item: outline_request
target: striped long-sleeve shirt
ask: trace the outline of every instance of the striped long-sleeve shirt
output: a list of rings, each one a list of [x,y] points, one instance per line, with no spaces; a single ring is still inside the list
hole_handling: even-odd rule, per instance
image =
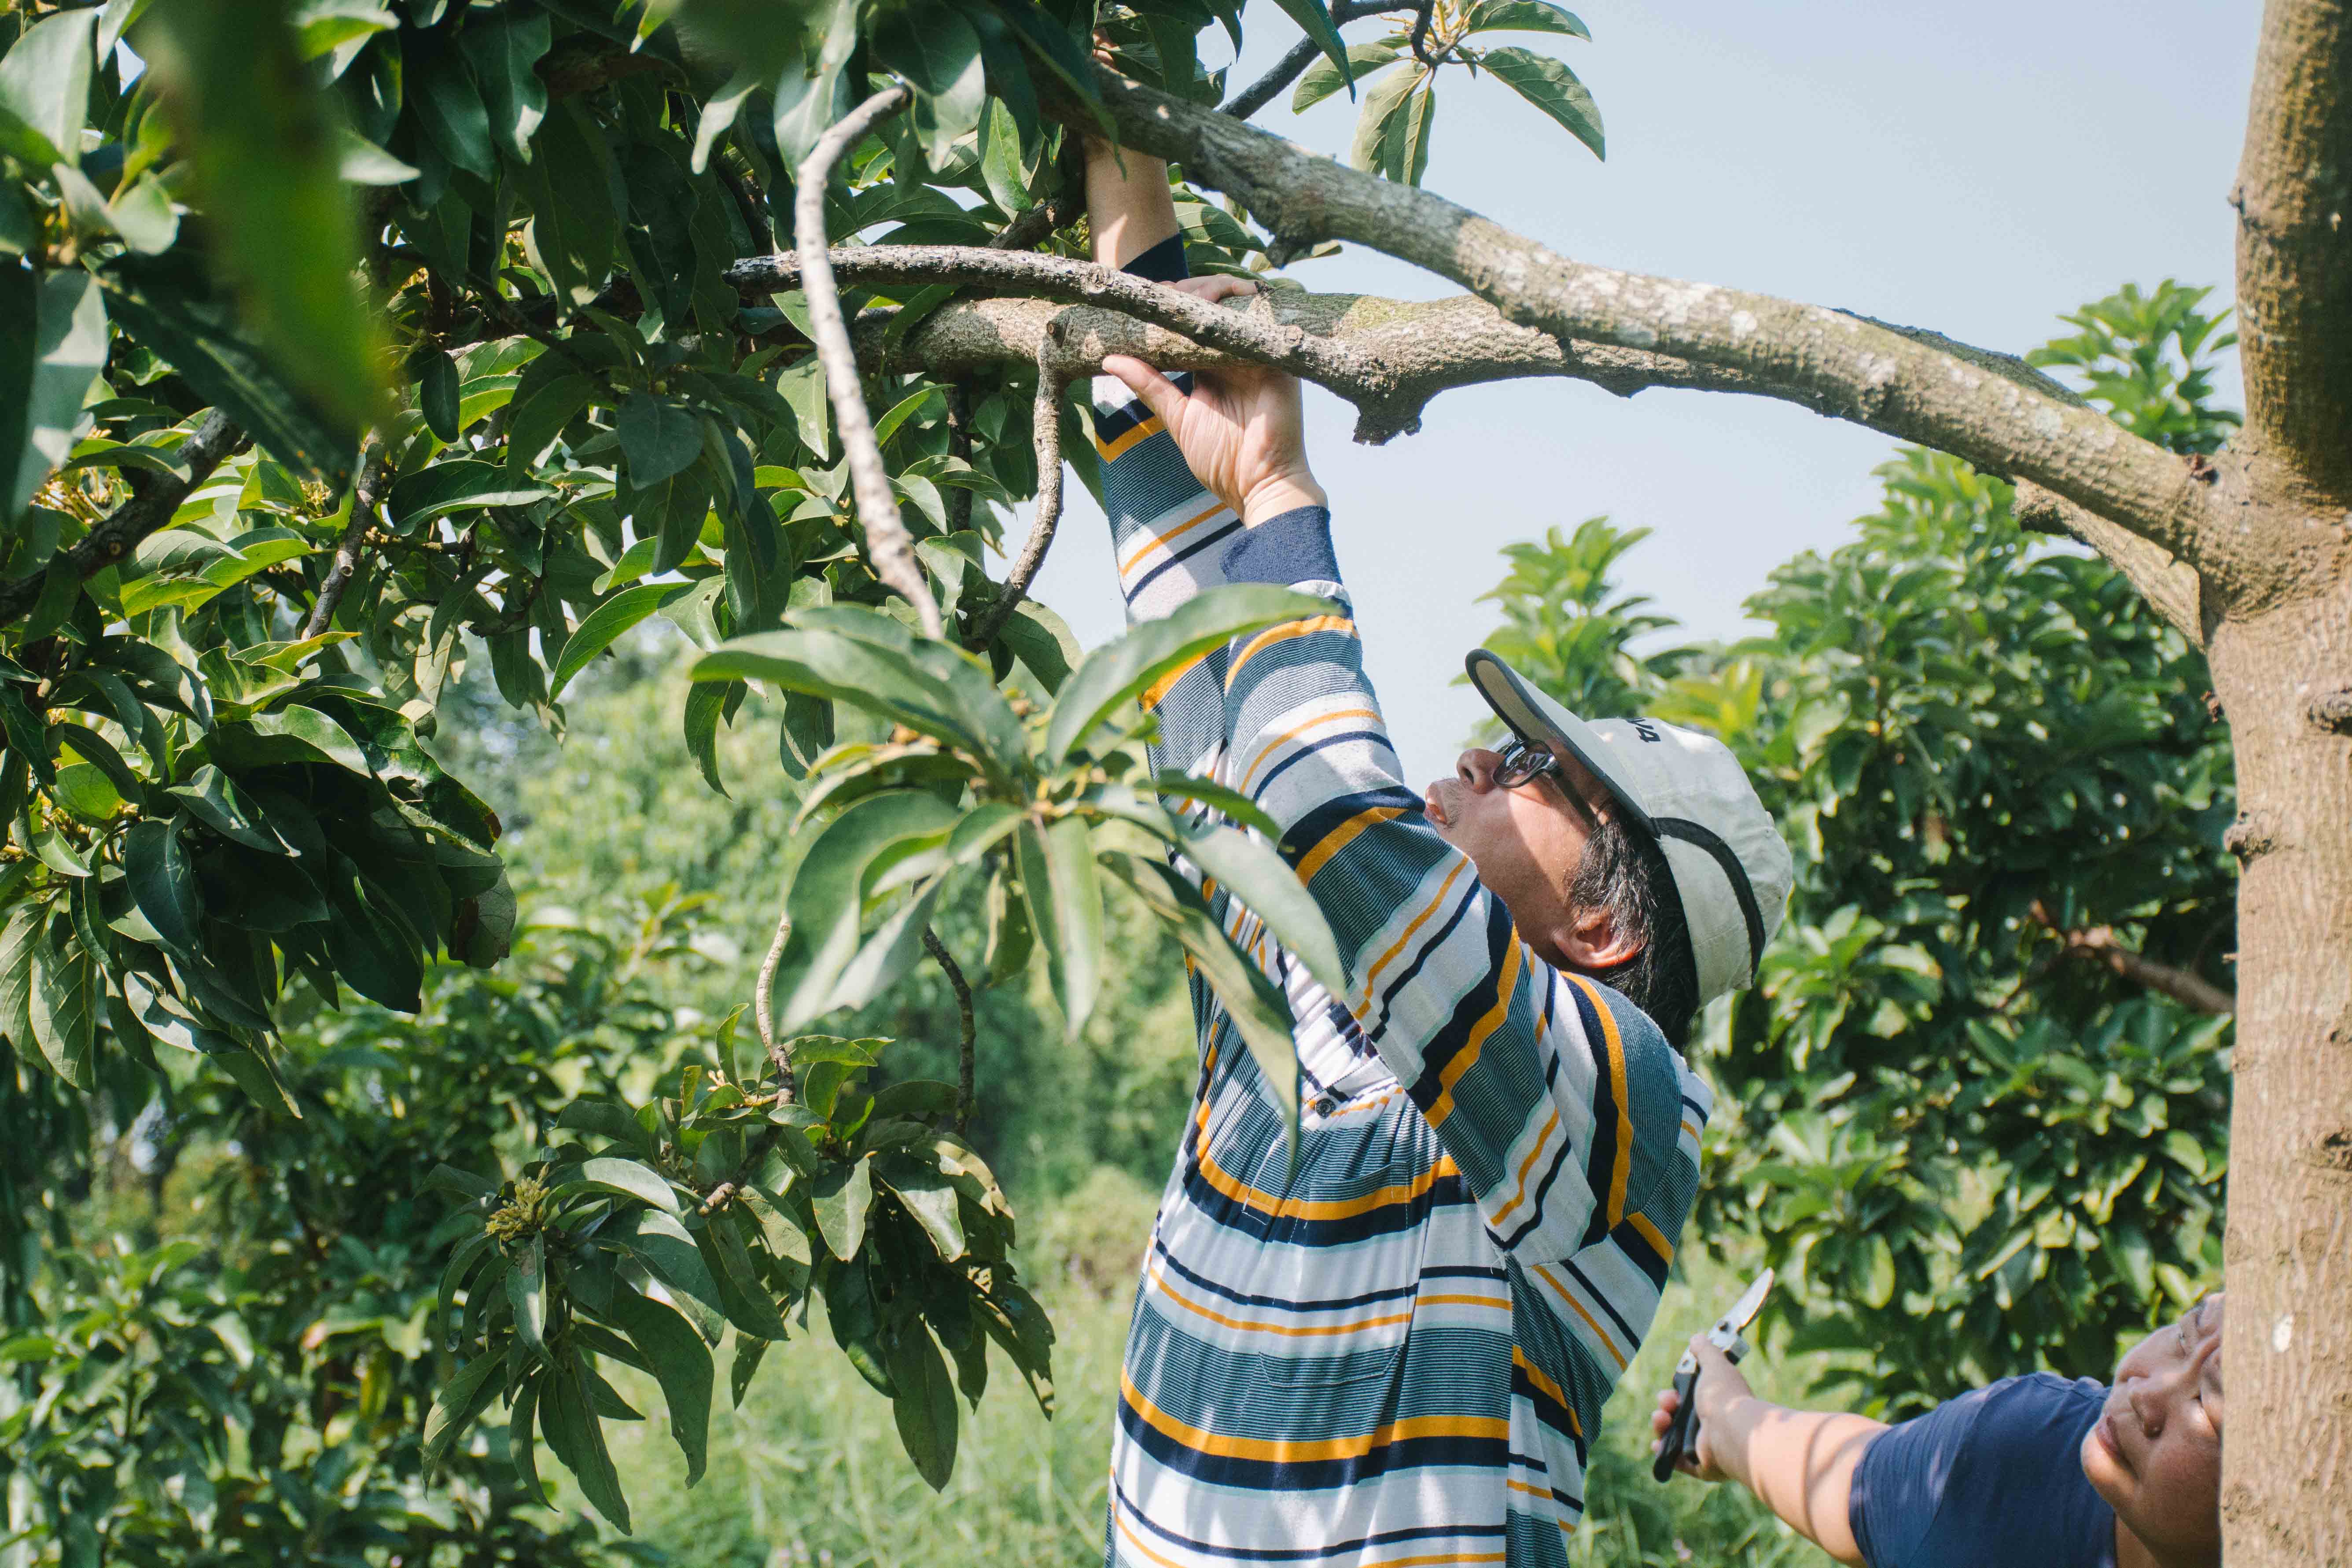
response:
[[[1207,774],[1252,796],[1284,830],[1280,844],[1332,926],[1349,981],[1346,996],[1328,995],[1219,889],[1212,906],[1289,995],[1301,1068],[1301,1147],[1292,1166],[1273,1092],[1206,985],[1192,982],[1202,1064],[1195,1100],[1153,1229],[1126,1350],[1111,1468],[1108,1562],[1164,1568],[1563,1563],[1602,1405],[1649,1327],[1696,1189],[1708,1093],[1646,1016],[1613,990],[1538,959],[1465,856],[1441,840],[1398,773],[1320,508],[1246,527],[1200,489],[1160,423],[1106,380],[1096,435],[1129,618],[1153,618],[1219,582],[1275,582],[1337,600],[1336,611],[1227,643],[1158,690],[1159,763]]]

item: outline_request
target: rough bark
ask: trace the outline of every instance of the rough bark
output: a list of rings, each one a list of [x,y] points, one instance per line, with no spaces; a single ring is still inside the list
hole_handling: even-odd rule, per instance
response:
[[[835,159],[879,121],[911,100],[910,89],[898,84],[873,95],[822,135],[795,174],[795,233],[801,283],[841,443],[852,472],[854,498],[875,576],[914,605],[925,634],[935,638],[943,633],[942,616],[901,517],[863,395],[858,365],[847,332],[828,255],[824,209],[826,185]]]
[[[2266,5],[2244,149],[2231,200],[2237,210],[2238,326],[2247,401],[2244,450],[2255,461],[2275,462],[2321,498],[2352,489],[2352,4],[2346,0],[2272,0]]]
[[[1213,304],[1093,263],[968,247],[908,246],[841,248],[829,253],[836,277],[853,284],[911,287],[952,281],[1006,296],[950,302],[934,310],[885,357],[888,318],[877,311],[861,318],[856,333],[860,353],[877,368],[919,369],[948,375],[990,366],[1045,361],[1063,378],[1093,374],[1106,353],[1129,353],[1171,369],[1204,369],[1242,363],[1275,364],[1324,386],[1359,407],[1358,440],[1377,444],[1416,428],[1427,400],[1450,388],[1507,379],[1553,375],[1585,381],[1622,396],[1654,386],[1760,394],[1768,390],[1744,371],[1611,345],[1569,340],[1507,321],[1492,306],[1469,295],[1418,303],[1353,294],[1313,294],[1274,279],[1257,297],[1237,305]],[[728,279],[740,288],[782,290],[798,287],[799,263],[793,258],[757,258],[730,266]],[[1101,308],[1064,309],[1058,301],[1101,302]]]
[[[2224,1447],[2222,1508],[2231,1568],[2300,1568],[2352,1563],[2352,741],[2326,721],[2328,698],[2352,695],[2352,583],[2339,578],[2333,591],[2218,626],[2210,648],[2215,688],[2231,717],[2243,817],[2228,840],[2244,860],[2238,902],[2238,1006],[2225,1263],[2231,1299],[2224,1349],[2231,1426]]]
[[[2253,582],[2273,579],[2281,542],[2271,537],[2279,521],[2265,508],[2240,506],[2237,490],[2192,475],[2188,460],[2122,430],[2095,411],[2006,368],[2012,361],[1835,310],[1717,286],[1651,277],[1576,262],[1436,195],[1343,167],[1245,124],[1102,71],[1097,83],[1122,142],[1182,164],[1189,179],[1229,193],[1276,234],[1278,250],[1294,253],[1326,239],[1353,240],[1451,279],[1496,306],[1507,319],[1538,327],[1562,340],[1583,339],[1746,372],[1759,392],[1957,455],[1990,471],[2032,482],[2158,545],[2205,573]]]

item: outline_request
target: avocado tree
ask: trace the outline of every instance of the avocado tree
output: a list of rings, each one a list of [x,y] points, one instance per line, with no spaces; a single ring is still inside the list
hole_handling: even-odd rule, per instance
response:
[[[826,0],[611,5],[601,0],[115,0],[13,10],[0,71],[0,388],[5,388],[0,803],[11,823],[0,1032],[78,1093],[163,1041],[270,1099],[274,1018],[289,990],[413,1007],[426,952],[494,963],[512,925],[489,814],[433,756],[434,700],[461,660],[487,659],[506,699],[557,724],[565,684],[628,626],[660,612],[709,649],[685,722],[700,755],[759,699],[818,796],[757,1001],[758,1055],[653,1107],[582,1107],[577,1151],[540,1171],[476,1172],[488,1242],[451,1283],[467,1356],[443,1419],[522,1404],[602,1506],[594,1364],[643,1308],[701,1331],[678,1234],[710,1277],[709,1310],[756,1340],[803,1289],[824,1294],[854,1359],[895,1398],[919,1465],[940,1473],[952,1410],[947,1361],[975,1321],[1034,1369],[1009,1308],[989,1184],[961,1163],[948,1100],[871,1109],[854,1047],[793,1033],[891,983],[926,952],[964,975],[927,920],[951,881],[984,882],[1002,914],[992,973],[1035,944],[1073,1024],[1099,990],[1098,878],[1126,880],[1156,907],[1283,1074],[1278,1005],[1149,841],[1239,891],[1312,966],[1328,949],[1243,801],[1137,772],[1132,696],[1222,637],[1299,613],[1273,596],[1225,600],[1078,661],[1026,590],[1059,512],[1065,387],[1114,350],[1192,367],[1244,359],[1289,368],[1355,403],[1364,439],[1403,433],[1447,386],[1527,374],[1775,395],[1949,454],[2016,483],[2020,517],[2089,542],[2210,661],[2239,763],[2240,938],[2231,1359],[2243,1405],[2224,1490],[2233,1552],[2252,1563],[2326,1558],[2352,1527],[2315,1500],[2352,1421],[2352,1281],[2339,1240],[2352,1126],[2352,670],[2346,668],[2352,268],[2338,231],[2352,165],[2352,17],[2338,0],[2270,0],[2237,203],[2246,428],[2210,454],[2137,433],[2019,361],[1842,311],[1580,265],[1419,189],[1440,79],[1517,94],[1599,151],[1601,115],[1565,63],[1513,37],[1581,38],[1583,25],[1545,0],[1433,0],[1350,46],[1362,6],[1278,0],[1308,45],[1228,100],[1197,39],[1243,18],[1214,0]],[[1172,161],[1198,264],[1279,268],[1344,239],[1424,266],[1470,292],[1418,306],[1275,287],[1246,310],[1218,309],[1079,262],[1066,155],[1089,133]],[[1252,126],[1265,103],[1346,88],[1363,76],[1350,168]],[[1035,493],[1038,520],[1001,578],[984,570],[1005,500]],[[831,744],[844,701],[885,727]]]

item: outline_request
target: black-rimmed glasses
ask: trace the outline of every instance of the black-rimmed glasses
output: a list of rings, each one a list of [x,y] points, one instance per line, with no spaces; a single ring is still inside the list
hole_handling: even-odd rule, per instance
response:
[[[1492,782],[1500,788],[1517,788],[1540,778],[1548,778],[1590,827],[1597,826],[1593,812],[1570,781],[1557,754],[1548,748],[1515,739],[1503,748],[1492,774]]]

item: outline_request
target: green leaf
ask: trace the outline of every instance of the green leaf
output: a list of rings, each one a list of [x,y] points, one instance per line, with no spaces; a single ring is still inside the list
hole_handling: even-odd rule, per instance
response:
[[[599,1240],[623,1247],[663,1285],[676,1305],[689,1317],[708,1342],[716,1344],[723,1332],[719,1290],[700,1249],[677,1218],[661,1210],[646,1209],[615,1215],[598,1231]]]
[[[131,249],[142,254],[158,254],[169,248],[177,238],[179,221],[169,190],[159,177],[152,173],[142,174],[109,202],[108,206],[111,226]]]
[[[136,824],[126,837],[123,858],[126,879],[134,904],[166,943],[183,957],[201,952],[202,896],[195,875],[173,822],[148,820]]]
[[[625,1534],[631,1528],[627,1506],[595,1412],[589,1373],[574,1352],[566,1350],[542,1381],[538,1415],[551,1448],[573,1474],[588,1501],[606,1519]]]
[[[5,928],[0,928],[0,1032],[21,1055],[30,1058],[37,1047],[30,1026],[30,1002],[34,980],[34,951],[46,930],[47,915],[43,908],[24,902],[10,910]]]
[[[458,511],[487,507],[520,506],[555,494],[548,486],[522,479],[500,466],[473,457],[443,460],[402,478],[392,488],[384,503],[402,530]]]
[[[481,92],[462,54],[435,35],[412,36],[404,42],[404,83],[407,107],[430,144],[450,163],[487,182],[497,178],[497,160],[490,118]]]
[[[617,1326],[637,1348],[660,1385],[667,1409],[670,1431],[688,1461],[687,1485],[691,1487],[700,1479],[707,1460],[708,1429],[715,1368],[709,1351],[696,1331],[678,1312],[625,1288],[614,1292],[611,1302],[598,1310],[598,1315]],[[746,1339],[745,1343],[766,1342]]]
[[[1001,871],[991,879],[986,900],[987,938],[983,959],[985,984],[993,986],[1024,974],[1034,943],[1026,902],[1009,876]]]
[[[711,490],[707,466],[698,461],[648,487],[631,487],[627,503],[639,535],[655,535],[658,541],[652,570],[656,574],[669,572],[694,552],[711,506]]]
[[[537,157],[515,179],[530,202],[532,218],[524,234],[527,255],[548,276],[557,296],[576,309],[595,298],[611,270],[620,224],[612,192],[619,175],[603,131],[572,102],[555,103],[541,126],[536,141]]]
[[[732,1406],[738,1409],[768,1348],[774,1342],[745,1334],[738,1338],[730,1368],[730,1394]]]
[[[697,1239],[716,1287],[719,1302],[728,1320],[740,1331],[779,1341],[789,1338],[789,1331],[737,1226],[732,1207],[713,1214]]]
[[[1213,826],[1184,835],[1179,846],[1184,856],[1232,892],[1265,921],[1275,940],[1301,962],[1310,974],[1336,998],[1348,994],[1348,980],[1335,940],[1320,909],[1293,867],[1272,846],[1234,829]]]
[[[1351,73],[1345,77],[1337,64],[1326,57],[1318,57],[1302,74],[1294,91],[1290,107],[1294,112],[1300,112],[1350,85],[1350,77],[1357,79],[1394,61],[1403,53],[1398,45],[1382,42],[1349,46],[1346,52]]]
[[[79,163],[94,63],[93,36],[99,18],[96,9],[81,8],[53,15],[29,26],[0,57],[0,150],[41,171],[61,163]]]
[[[379,339],[357,279],[359,223],[339,171],[340,156],[328,98],[312,89],[282,12],[234,0],[179,0],[153,11],[140,44],[189,149],[206,223],[208,251],[237,293],[242,317],[287,373],[347,428],[367,423],[385,405]]]
[[[19,516],[49,473],[65,463],[89,424],[82,406],[106,360],[108,335],[104,296],[93,277],[78,268],[48,271],[35,285],[32,275],[10,264],[0,268],[0,315],[15,318],[0,332],[0,406],[22,420],[0,433],[0,522]],[[53,17],[33,30],[37,33],[65,18]]]
[[[215,292],[184,245],[158,257],[126,255],[102,265],[98,273],[111,320],[133,339],[168,361],[200,397],[229,416],[277,459],[339,491],[349,483],[359,423],[332,414],[296,379],[281,371],[278,350],[266,353],[255,346],[226,300]]]
[[[315,709],[291,704],[277,712],[256,715],[248,722],[251,731],[278,744],[268,749],[270,761],[315,760],[328,762],[365,776],[373,773],[364,751],[346,730]]]
[[[1007,215],[1017,214],[1033,205],[1018,123],[1012,110],[1001,99],[990,98],[983,110],[980,143],[982,151],[981,172],[990,199]]]
[[[550,680],[549,701],[553,701],[574,677],[623,635],[670,602],[689,590],[690,584],[646,584],[625,590],[600,605],[583,617],[562,648]]]
[[[943,1489],[952,1472],[957,1446],[959,1417],[954,1383],[947,1363],[928,1331],[919,1322],[900,1322],[891,1333],[886,1350],[887,1369],[894,1387],[893,1415],[904,1447],[921,1478],[936,1490]]]
[[[964,1257],[970,1247],[961,1221],[958,1192],[953,1183],[930,1163],[894,1155],[887,1165],[878,1167],[880,1180],[924,1230],[943,1261],[951,1263]],[[950,1086],[938,1084],[936,1089],[950,1089]],[[880,1115],[880,1101],[877,1096],[877,1115]]]
[[[1282,834],[1280,826],[1246,795],[1210,779],[1171,770],[1160,773],[1152,781],[1153,791],[1162,797],[1193,801],[1214,808],[1240,826],[1255,828],[1278,843]]]
[[[1067,816],[1043,828],[1032,820],[1024,823],[1014,843],[1031,926],[1045,943],[1055,999],[1064,1013],[1066,1037],[1074,1041],[1096,1005],[1102,975],[1103,910],[1090,834],[1082,819]]]
[[[1590,40],[1591,36],[1584,23],[1575,15],[1547,0],[1481,0],[1470,9],[1464,34],[1505,30],[1551,33]]]
[[[480,90],[490,137],[502,153],[522,164],[532,158],[531,140],[545,115],[548,100],[546,85],[533,68],[549,49],[551,30],[547,14],[533,9],[499,13],[496,20],[471,22],[460,36],[460,44]]]
[[[1056,764],[1124,704],[1137,700],[1150,686],[1235,637],[1273,625],[1330,613],[1330,602],[1288,589],[1262,584],[1232,584],[1201,593],[1166,617],[1141,623],[1089,656],[1057,696],[1049,721],[1045,751],[1049,764]]]
[[[352,131],[348,126],[338,126],[336,135],[338,176],[348,184],[364,186],[390,186],[403,184],[418,177],[420,171]]]
[[[61,937],[62,923],[52,926],[48,940],[34,949],[29,1012],[30,1031],[52,1070],[72,1086],[86,1092],[96,1088],[94,1055],[96,1025],[100,992],[95,963],[78,942]]]
[[[831,1171],[811,1187],[814,1212],[826,1245],[835,1258],[847,1262],[856,1257],[864,1241],[866,1221],[874,1196],[871,1158],[859,1158],[845,1170]]]
[[[1276,5],[1313,39],[1352,88],[1354,72],[1349,61],[1347,49],[1323,0],[1276,0]]]
[[[688,749],[709,789],[722,796],[729,795],[718,769],[717,731],[730,693],[741,693],[741,686],[697,683],[690,686],[684,704],[682,728]]]
[[[635,489],[647,489],[690,466],[703,450],[701,426],[695,411],[672,399],[635,391],[624,398],[616,414],[615,427],[627,465],[628,481]]]
[[[535,1503],[545,1503],[548,1491],[537,1470],[535,1448],[535,1431],[539,1392],[548,1374],[527,1375],[517,1389],[510,1408],[508,1433],[509,1457],[527,1494]]]
[[[953,143],[977,128],[986,96],[979,36],[959,12],[935,2],[883,11],[873,30],[870,47],[879,66],[902,75],[917,94],[910,120],[933,169],[944,167]]]
[[[1235,946],[1196,889],[1171,868],[1118,851],[1105,862],[1171,931],[1192,957],[1197,971],[1222,1002],[1258,1066],[1283,1116],[1286,1136],[1295,1155],[1297,1142],[1298,1070],[1292,1017],[1286,998],[1254,961]]]
[[[670,1181],[643,1163],[613,1156],[593,1156],[564,1170],[566,1184],[637,1199],[673,1215],[681,1213],[681,1205]]]
[[[504,1349],[492,1349],[473,1358],[436,1392],[426,1419],[421,1456],[427,1469],[439,1466],[454,1438],[471,1426],[498,1388],[491,1379],[505,1359]]]
[[[1365,96],[1359,114],[1348,162],[1357,169],[1383,174],[1392,162],[1388,151],[1399,133],[1408,95],[1431,74],[1416,64],[1382,76]]]
[[[943,843],[960,815],[929,791],[895,790],[860,798],[822,830],[796,867],[785,896],[793,924],[774,978],[778,1030],[791,1033],[835,1006],[842,979],[860,952],[859,934],[867,890],[873,879],[915,852]]]
[[[718,142],[733,127],[749,95],[763,84],[760,74],[739,66],[730,79],[703,103],[698,118],[693,153],[689,163],[689,172],[699,176],[707,170],[709,157]]]
[[[1383,147],[1384,171],[1391,180],[1418,187],[1427,168],[1434,118],[1434,82],[1432,77],[1408,97],[1402,112],[1391,121],[1391,134]]]
[[[1487,49],[1481,60],[1486,68],[1586,144],[1599,157],[1605,157],[1605,140],[1601,114],[1590,92],[1564,62],[1516,46]]]
[[[446,352],[428,349],[421,352],[421,365],[412,361],[412,371],[417,377],[419,407],[428,429],[444,443],[456,443],[461,431],[460,416],[459,379],[456,363]]]
[[[518,1340],[533,1356],[544,1361],[549,1356],[545,1335],[547,1311],[544,1237],[534,1234],[511,1258],[511,1268],[506,1273],[505,1283]]]

